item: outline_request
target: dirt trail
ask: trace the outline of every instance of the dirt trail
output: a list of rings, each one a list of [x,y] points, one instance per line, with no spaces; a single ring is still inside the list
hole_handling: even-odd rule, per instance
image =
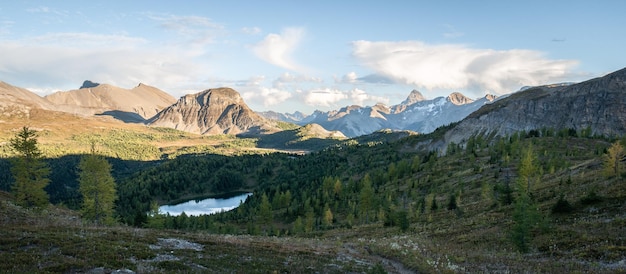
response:
[[[347,259],[350,259],[357,262],[368,262],[373,265],[380,263],[385,269],[388,273],[409,274],[418,273],[414,271],[407,268],[399,261],[394,259],[386,258],[378,254],[373,253],[368,247],[362,248],[356,247],[355,245],[348,243],[342,244],[342,250],[339,251],[340,256],[342,256]]]

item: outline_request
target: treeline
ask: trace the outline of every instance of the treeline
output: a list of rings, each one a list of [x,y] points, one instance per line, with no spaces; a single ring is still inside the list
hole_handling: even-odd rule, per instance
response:
[[[9,140],[9,145],[16,155],[14,158],[9,159],[9,168],[12,181],[8,180],[3,187],[8,187],[14,198],[14,204],[40,212],[50,204],[49,192],[45,190],[51,182],[50,176],[51,170],[50,166],[43,160],[42,153],[39,147],[36,131],[25,126]],[[80,209],[85,220],[90,220],[98,224],[112,224],[116,222],[113,208],[116,197],[115,181],[111,174],[111,165],[104,157],[95,153],[94,147],[92,144],[92,153],[81,157],[76,170],[78,186],[78,195],[80,199]]]
[[[248,180],[258,184],[253,196],[236,210],[215,215],[197,217],[184,215],[175,217],[154,213],[143,223],[133,224],[168,228],[205,230],[216,232],[278,235],[291,234],[305,234],[326,229],[372,223],[398,227],[403,230],[418,222],[428,223],[436,216],[462,216],[500,208],[513,211],[515,207],[528,208],[536,207],[536,200],[564,203],[557,190],[539,194],[540,178],[547,175],[567,172],[576,161],[604,157],[611,140],[591,135],[589,131],[561,130],[544,130],[520,132],[507,137],[472,136],[464,145],[451,144],[444,155],[438,152],[413,152],[407,148],[411,138],[392,143],[375,143],[342,145],[305,156],[274,155],[266,157],[249,175]],[[520,170],[532,170],[534,183],[522,190],[518,180],[531,180]],[[522,216],[533,215],[522,211]],[[520,201],[529,206],[519,206]]]
[[[50,180],[49,184],[44,188],[48,194],[50,203],[58,205],[62,205],[75,210],[81,209],[82,198],[79,192],[78,185],[78,166],[84,154],[79,155],[67,155],[56,158],[44,158],[42,159],[50,169],[50,173],[48,177]],[[157,165],[163,161],[145,161],[121,160],[117,158],[105,157],[108,162],[112,165],[111,173],[117,183],[138,171]],[[0,190],[9,192],[15,180],[10,171],[11,163],[16,157],[10,158],[0,158]]]

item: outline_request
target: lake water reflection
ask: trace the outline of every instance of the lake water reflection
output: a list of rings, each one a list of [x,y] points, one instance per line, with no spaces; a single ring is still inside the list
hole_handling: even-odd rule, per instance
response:
[[[175,205],[166,205],[159,207],[159,211],[163,214],[168,214],[172,216],[177,216],[185,212],[186,215],[191,216],[189,215],[197,216],[217,213],[221,211],[226,211],[231,210],[239,206],[241,202],[245,202],[246,198],[252,195],[252,192],[239,195],[228,198],[210,198],[198,201],[194,200]]]

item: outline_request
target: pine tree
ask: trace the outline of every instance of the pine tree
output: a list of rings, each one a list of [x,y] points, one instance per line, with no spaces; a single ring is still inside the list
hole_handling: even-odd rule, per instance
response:
[[[18,157],[12,162],[11,172],[15,179],[15,183],[12,188],[15,194],[17,204],[28,207],[44,208],[49,202],[49,198],[44,189],[50,182],[48,177],[50,173],[50,169],[42,159],[42,154],[37,145],[37,140],[36,131],[32,130],[27,127],[23,127],[10,142],[10,146],[18,153]]]
[[[159,229],[165,228],[165,222],[166,216],[160,212],[158,203],[156,201],[152,201],[150,205],[150,210],[148,214],[148,220],[146,226],[150,228],[154,228]]]
[[[306,210],[305,215],[305,225],[304,227],[305,233],[309,233],[312,232],[315,224],[315,214],[312,208],[310,207],[309,206]]]
[[[83,156],[78,166],[79,170],[78,177],[79,185],[79,189],[83,197],[82,215],[86,218],[95,221],[96,224],[101,224],[103,223],[110,224],[114,222],[113,210],[116,197],[116,188],[114,179],[111,174],[111,164],[102,156],[93,154]]]
[[[272,219],[272,209],[271,204],[268,197],[264,192],[261,198],[260,211],[260,215],[264,224],[268,224],[271,223]]]
[[[301,217],[299,215],[294,222],[293,227],[293,233],[296,234],[301,234],[305,232],[305,226]]]
[[[539,167],[537,163],[537,159],[535,154],[534,154],[532,146],[530,146],[522,151],[522,157],[519,168],[518,167],[519,181],[520,185],[518,187],[521,189],[517,189],[521,192],[524,191],[530,196],[532,190],[533,184],[537,181],[539,173]]]
[[[451,194],[449,198],[449,201],[447,207],[448,210],[456,210],[457,208],[456,196],[453,194]]]
[[[605,174],[608,176],[618,176],[620,172],[620,162],[624,157],[626,153],[623,147],[618,140],[608,148],[607,152],[604,157],[604,162]]]
[[[541,217],[536,205],[531,197],[531,189],[532,183],[538,180],[537,172],[539,168],[537,164],[536,157],[531,147],[529,147],[522,153],[522,157],[518,171],[519,175],[517,185],[517,197],[513,214],[513,219],[514,223],[512,228],[511,235],[513,242],[517,247],[520,252],[527,252],[529,249],[529,244],[532,239],[532,235],[531,230],[537,227],[541,221]]]
[[[362,181],[363,186],[362,186],[359,197],[359,206],[361,217],[365,214],[366,223],[369,223],[369,215],[370,211],[374,208],[374,191],[371,185],[371,181],[369,175],[370,174],[366,174]]]
[[[324,208],[324,213],[323,222],[324,226],[328,227],[332,225],[333,221],[333,214],[328,204],[326,204]]]

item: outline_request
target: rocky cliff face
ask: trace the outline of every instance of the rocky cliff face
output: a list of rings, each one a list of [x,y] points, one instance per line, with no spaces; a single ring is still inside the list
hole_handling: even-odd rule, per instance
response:
[[[446,133],[446,142],[460,143],[478,133],[504,136],[518,131],[547,128],[580,130],[590,128],[594,134],[599,134],[607,136],[618,136],[626,134],[626,68],[602,77],[571,85],[556,85],[536,87],[521,91],[483,107],[470,115],[451,130]]]
[[[278,130],[269,122],[251,110],[244,102],[239,93],[232,89],[228,88],[218,88],[206,90],[195,94],[186,95],[182,97],[174,104],[159,113],[149,121],[149,125],[154,126],[169,127],[197,134],[239,134],[243,133],[254,134],[261,134]]]

